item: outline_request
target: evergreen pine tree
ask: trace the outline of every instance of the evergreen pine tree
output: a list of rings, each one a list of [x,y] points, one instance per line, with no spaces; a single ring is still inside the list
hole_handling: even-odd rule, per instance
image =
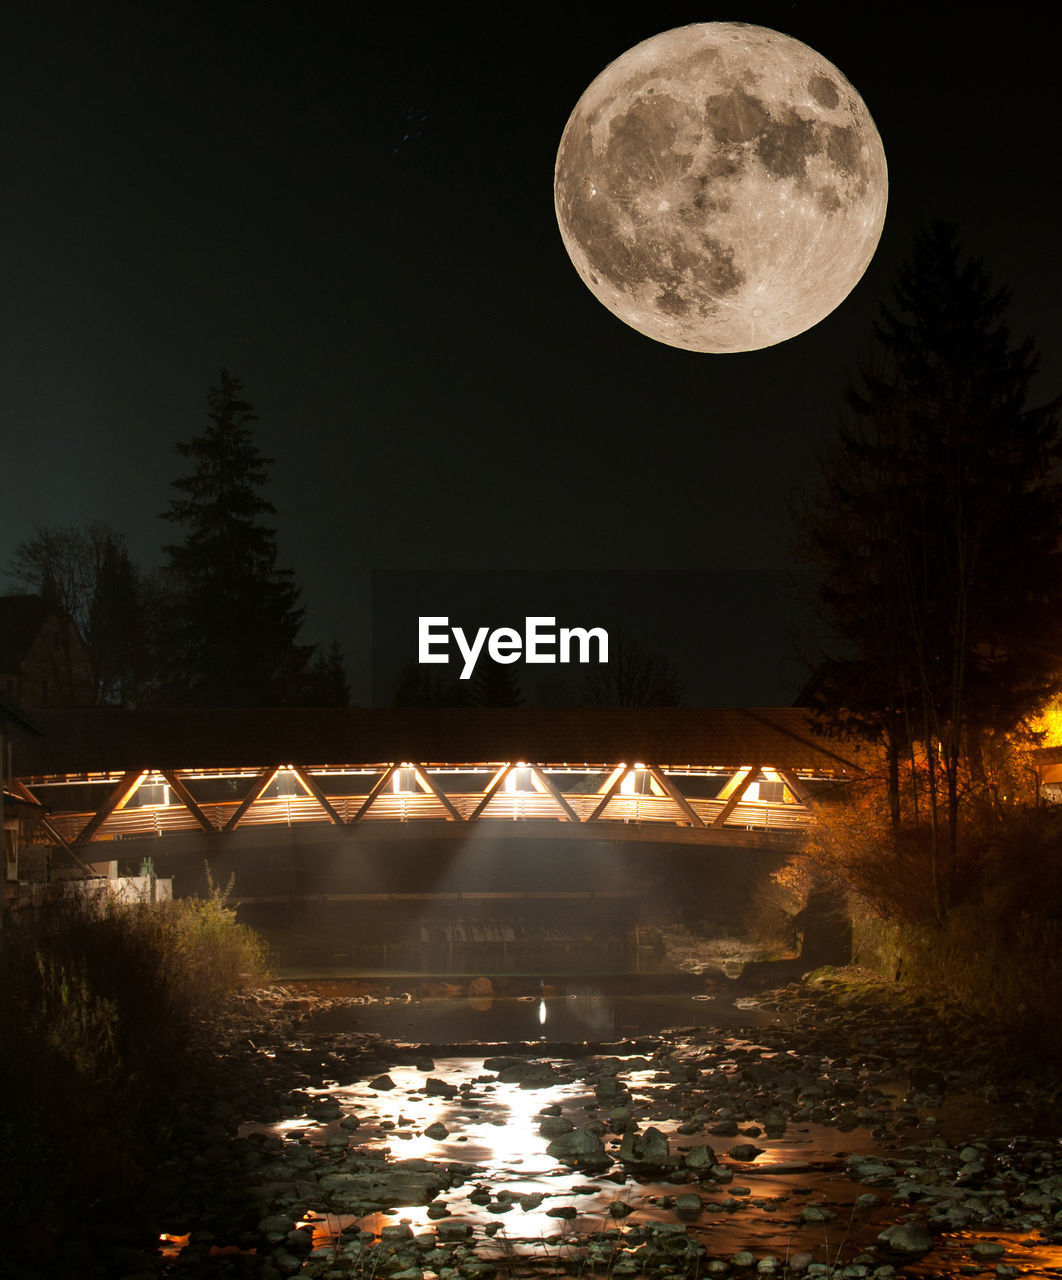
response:
[[[191,472],[172,483],[179,494],[163,517],[183,527],[184,540],[166,547],[173,598],[170,631],[172,650],[169,702],[179,705],[222,706],[273,706],[298,701],[302,676],[312,649],[296,643],[303,615],[292,573],[277,566],[276,532],[264,519],[276,511],[262,493],[273,460],[260,454],[252,431],[256,416],[242,394],[242,384],[222,369],[220,386],[208,393],[208,425],[203,434],[176,446],[178,454],[194,463]]]
[[[1006,323],[1007,292],[997,287],[982,261],[964,257],[953,225],[938,224],[917,236],[911,257],[898,274],[894,308],[885,308],[876,330],[877,351],[847,395],[849,412],[836,442],[823,459],[821,489],[805,514],[806,556],[820,569],[819,605],[837,646],[819,676],[819,700],[835,726],[885,744],[893,820],[901,820],[899,762],[920,743],[925,780],[920,816],[930,823],[936,915],[945,914],[957,889],[958,812],[965,769],[975,790],[983,778],[980,746],[986,733],[1010,731],[1056,688],[1062,573],[1058,548],[1062,519],[1062,493],[1053,472],[1062,454],[1058,400],[1032,408],[1027,404],[1038,361],[1031,341],[1013,345]]]

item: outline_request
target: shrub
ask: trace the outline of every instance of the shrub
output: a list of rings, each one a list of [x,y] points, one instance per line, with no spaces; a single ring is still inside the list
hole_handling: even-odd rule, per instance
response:
[[[40,1248],[41,1234],[72,1215],[100,1212],[103,1203],[142,1196],[149,1168],[185,1102],[201,1087],[207,1065],[197,1030],[217,1016],[225,995],[267,977],[266,950],[256,934],[238,923],[223,891],[211,883],[207,898],[126,905],[108,897],[93,902],[66,895],[35,910],[3,919],[0,934],[0,1089],[0,1199],[16,1223],[21,1219]],[[91,1177],[83,1164],[91,1152]]]

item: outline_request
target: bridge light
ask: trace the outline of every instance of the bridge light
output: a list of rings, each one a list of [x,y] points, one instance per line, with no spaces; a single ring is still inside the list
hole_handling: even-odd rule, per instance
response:
[[[419,791],[415,769],[407,764],[403,764],[395,769],[392,779],[393,793],[398,794],[413,794]]]

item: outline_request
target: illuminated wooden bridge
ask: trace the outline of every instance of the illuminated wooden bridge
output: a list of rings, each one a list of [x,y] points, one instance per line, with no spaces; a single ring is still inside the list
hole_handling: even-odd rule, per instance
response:
[[[215,848],[253,831],[323,831],[353,839],[415,839],[471,835],[796,847],[813,821],[814,798],[861,773],[818,735],[802,709],[665,709],[140,710],[102,709],[34,712],[44,734],[15,736],[11,789],[45,807],[33,838],[67,848],[83,863],[119,857],[118,842],[161,839],[166,848]]]

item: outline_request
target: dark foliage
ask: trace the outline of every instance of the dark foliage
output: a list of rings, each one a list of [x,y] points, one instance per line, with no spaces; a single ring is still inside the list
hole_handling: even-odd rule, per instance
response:
[[[194,463],[192,471],[172,483],[180,494],[163,516],[184,528],[184,541],[165,547],[169,557],[168,575],[172,589],[170,678],[165,699],[172,705],[233,706],[274,706],[300,701],[301,684],[312,650],[297,643],[303,613],[291,571],[279,568],[276,532],[264,519],[276,511],[262,493],[272,460],[261,455],[254,438],[252,405],[242,398],[242,384],[223,370],[220,385],[208,394],[209,425],[203,434],[176,446],[178,454]]]
[[[1062,522],[1062,493],[1053,473],[1061,454],[1059,400],[1031,408],[1028,403],[1037,360],[1032,342],[1012,343],[1005,319],[1009,295],[995,284],[982,261],[964,257],[954,227],[938,223],[919,235],[876,330],[877,350],[847,394],[848,411],[835,442],[822,459],[822,485],[803,515],[804,553],[822,572],[817,601],[836,643],[821,672],[816,695],[825,719],[834,730],[884,744],[887,753],[889,799],[894,822],[901,821],[900,761],[920,750],[921,816],[929,823],[937,915],[945,913],[956,894],[961,777],[982,785],[984,737],[1010,731],[1057,687],[1062,585],[1058,540]]]

